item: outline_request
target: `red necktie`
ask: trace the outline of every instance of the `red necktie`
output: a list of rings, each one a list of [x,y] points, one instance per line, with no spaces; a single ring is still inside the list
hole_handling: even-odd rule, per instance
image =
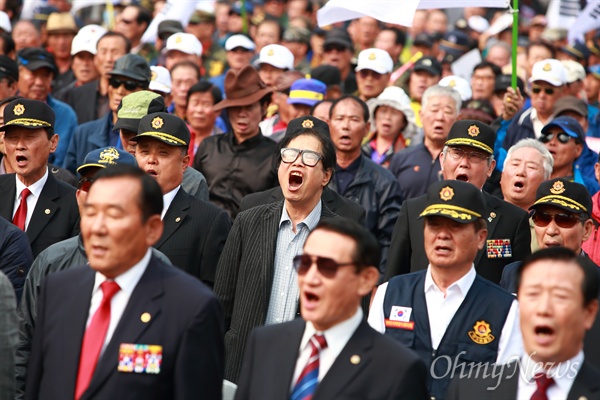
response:
[[[85,332],[82,345],[75,394],[75,400],[79,399],[88,387],[94,372],[102,347],[104,343],[110,320],[111,308],[111,299],[120,289],[119,285],[113,281],[105,281],[100,286],[103,293],[103,297],[99,307],[93,316],[90,324]]]
[[[27,215],[27,205],[26,198],[31,194],[30,189],[26,188],[21,191],[21,198],[19,206],[13,218],[13,224],[17,226],[22,230],[25,231],[25,226]]]
[[[299,377],[290,397],[290,400],[311,400],[318,384],[319,366],[319,355],[321,350],[327,348],[327,343],[323,334],[316,334],[311,337],[310,342],[309,342],[312,348],[308,362],[302,371]]]
[[[537,388],[533,395],[532,394],[531,400],[548,400],[547,391],[548,387],[554,383],[554,379],[552,377],[548,377],[545,373],[540,373],[533,376],[537,386]]]

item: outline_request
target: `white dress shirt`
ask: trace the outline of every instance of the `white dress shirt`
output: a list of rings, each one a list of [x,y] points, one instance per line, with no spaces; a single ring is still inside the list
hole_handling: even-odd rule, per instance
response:
[[[151,258],[152,251],[149,248],[146,253],[140,261],[127,271],[114,279],[121,289],[111,298],[111,307],[110,320],[104,343],[101,350],[102,355],[113,334],[127,305],[132,293],[145,271]],[[107,278],[99,272],[96,272],[90,307],[86,325],[86,329],[90,324],[93,316],[100,306],[103,297],[103,293],[100,286]]]
[[[27,213],[25,225],[25,231],[27,230],[30,221],[34,210],[38,200],[40,196],[44,186],[48,178],[48,169],[47,167],[45,173],[42,178],[27,188],[18,178],[15,173],[16,187],[16,197],[13,209],[13,214],[12,216],[13,220],[20,204],[22,191],[26,188],[30,189],[31,194],[28,196],[26,201],[27,205]]]
[[[424,288],[429,323],[432,348],[437,349],[450,323],[464,300],[477,275],[473,264],[468,273],[447,288],[445,297],[442,290],[433,281],[429,265],[426,274]],[[518,303],[514,299],[508,314],[499,339],[497,362],[504,363],[514,356],[522,354],[523,347],[519,323],[519,314]],[[377,331],[385,334],[385,318],[383,306],[388,283],[387,282],[379,286],[372,302],[367,322]],[[413,313],[425,311],[412,309]],[[400,306],[410,306],[405,304],[396,304]]]
[[[363,317],[362,309],[359,307],[354,315],[350,318],[322,332],[318,332],[310,321],[306,322],[304,334],[300,343],[299,354],[290,388],[292,390],[309,359],[312,349],[309,343],[311,337],[315,334],[324,334],[328,346],[319,353],[319,370],[318,381],[321,381],[333,364],[362,321]]]
[[[555,366],[547,371],[547,376],[552,377],[555,381],[547,389],[547,394],[548,400],[563,400],[567,398],[577,375],[584,361],[584,354],[582,349],[577,355],[570,359]],[[528,354],[522,355],[519,371],[519,378],[517,400],[530,400],[537,388],[534,376],[544,371],[543,365],[531,359]]]
[[[173,200],[181,186],[179,185],[171,191],[163,195],[163,209],[161,215],[161,220],[165,218],[164,217],[170,206]]]

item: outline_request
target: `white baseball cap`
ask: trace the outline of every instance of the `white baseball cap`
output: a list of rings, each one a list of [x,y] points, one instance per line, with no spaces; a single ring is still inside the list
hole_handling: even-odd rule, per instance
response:
[[[149,85],[149,90],[156,91],[164,93],[171,93],[171,89],[172,85],[171,78],[169,71],[164,67],[160,66],[151,66],[151,79]]]
[[[469,28],[476,32],[481,33],[485,32],[490,26],[489,22],[484,18],[478,15],[474,15],[470,17],[469,18],[467,22]]]
[[[12,30],[12,26],[10,20],[8,16],[4,11],[0,11],[0,29],[1,29],[6,32],[10,33]]]
[[[195,55],[199,57],[202,55],[203,49],[202,45],[198,39],[192,34],[182,32],[178,32],[171,35],[167,40],[165,48],[165,53],[172,50],[180,51],[181,52],[192,55]]]
[[[566,71],[567,83],[573,83],[577,81],[583,81],[586,77],[586,72],[584,67],[579,63],[573,60],[561,60],[562,63]]]
[[[560,61],[556,59],[546,59],[541,61],[536,62],[533,67],[531,76],[529,80],[530,83],[537,81],[544,81],[554,86],[561,86],[567,83],[567,76],[566,69]]]
[[[74,38],[72,42],[71,49],[71,55],[75,55],[83,51],[88,52],[94,55],[96,54],[97,43],[100,38],[108,31],[101,26],[92,24],[82,27]]]
[[[364,49],[359,53],[357,66],[355,69],[356,72],[366,69],[372,70],[380,74],[384,74],[391,73],[393,66],[393,61],[390,55],[384,50],[376,48]]]
[[[241,47],[248,50],[253,51],[255,50],[255,46],[254,42],[244,35],[240,34],[230,36],[225,43],[225,50],[230,51],[238,47]]]
[[[468,81],[461,77],[452,75],[451,76],[447,76],[440,80],[438,84],[445,87],[450,87],[457,91],[460,95],[463,102],[472,98],[472,90]]]
[[[258,61],[258,65],[263,64],[268,64],[281,69],[294,70],[294,56],[289,49],[281,45],[275,44],[271,44],[262,48],[259,55]]]

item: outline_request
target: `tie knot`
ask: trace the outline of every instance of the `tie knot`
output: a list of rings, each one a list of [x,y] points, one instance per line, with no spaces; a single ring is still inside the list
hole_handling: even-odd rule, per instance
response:
[[[110,301],[115,294],[121,289],[119,285],[114,281],[111,281],[107,280],[100,285],[101,288],[103,293],[103,301]]]
[[[548,377],[545,373],[539,373],[534,376],[534,377],[537,387],[541,390],[545,392],[550,385],[555,381],[552,377]]]
[[[27,198],[31,193],[31,192],[28,188],[24,188],[21,193],[21,197],[23,200],[27,199]]]
[[[324,349],[327,348],[327,343],[324,335],[320,334],[316,334],[311,337],[311,338],[310,342],[313,349],[313,351],[319,352]]]

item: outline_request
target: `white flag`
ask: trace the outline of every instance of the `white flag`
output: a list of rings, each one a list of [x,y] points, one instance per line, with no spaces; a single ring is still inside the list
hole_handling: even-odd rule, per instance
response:
[[[478,7],[493,7],[504,8],[508,7],[510,0],[370,0],[329,0],[317,13],[318,24],[322,27],[343,21],[359,18],[363,16],[369,16],[383,22],[411,27],[416,9],[449,8],[460,8],[473,6]]]
[[[600,2],[588,2],[587,6],[579,16],[574,24],[569,28],[568,39],[569,43],[573,44],[577,40],[583,41],[584,35],[588,32],[600,28]]]
[[[195,11],[198,0],[168,0],[167,2],[159,14],[154,18],[144,34],[141,41],[145,43],[149,42],[153,42],[156,40],[158,24],[164,20],[177,20],[181,22],[184,27],[186,27],[192,15]],[[205,2],[207,0],[199,0]]]

